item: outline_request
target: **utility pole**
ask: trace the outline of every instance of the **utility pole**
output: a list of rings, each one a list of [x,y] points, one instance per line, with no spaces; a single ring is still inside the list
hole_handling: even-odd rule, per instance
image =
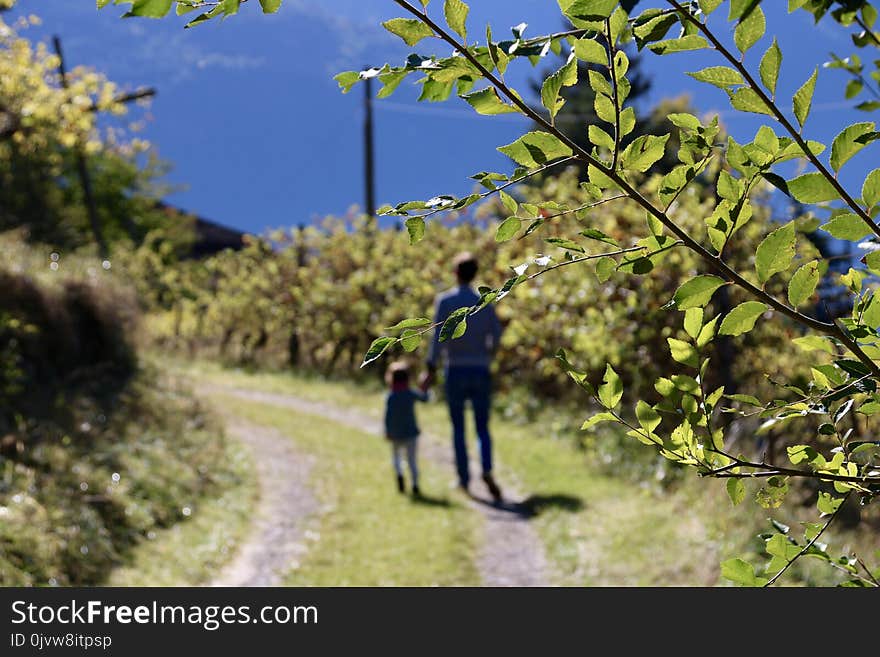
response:
[[[371,224],[375,222],[374,177],[373,121],[372,112],[372,78],[366,78],[364,87],[365,91],[364,101],[365,117],[364,123],[365,185],[365,211]]]
[[[105,260],[109,254],[108,246],[104,237],[100,222],[94,197],[93,189],[82,144],[78,143],[75,148],[76,163],[91,228],[98,247],[101,259]],[[69,86],[60,39],[56,34],[53,38],[54,47],[59,60],[58,71],[63,88],[68,90]],[[113,99],[117,102],[128,103],[143,98],[155,95],[155,89],[145,89],[132,93],[125,94]],[[93,104],[87,111],[96,111],[97,107]]]

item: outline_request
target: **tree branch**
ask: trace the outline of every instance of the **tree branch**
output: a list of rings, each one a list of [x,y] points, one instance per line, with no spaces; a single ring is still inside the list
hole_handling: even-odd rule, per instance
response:
[[[822,176],[827,179],[843,201],[856,213],[875,235],[880,236],[880,228],[871,218],[865,210],[849,194],[837,179],[813,153],[799,131],[794,127],[773,101],[766,94],[741,61],[715,37],[706,24],[697,19],[676,0],[667,0],[679,13],[695,26],[709,41],[734,67],[743,77],[750,87],[773,113],[774,117],[787,132],[791,135],[808,159]]]

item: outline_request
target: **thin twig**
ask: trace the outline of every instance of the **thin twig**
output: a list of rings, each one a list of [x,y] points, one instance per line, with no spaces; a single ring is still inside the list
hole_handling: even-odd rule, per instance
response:
[[[847,493],[843,500],[822,528],[813,539],[808,542],[791,560],[763,586],[768,587],[778,580],[785,571],[796,561],[808,551],[831,524],[848,499],[851,493]]]

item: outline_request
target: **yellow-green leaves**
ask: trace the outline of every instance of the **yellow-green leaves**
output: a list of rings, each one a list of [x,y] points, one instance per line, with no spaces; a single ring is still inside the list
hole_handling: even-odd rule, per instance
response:
[[[818,66],[807,81],[795,94],[793,98],[793,107],[794,113],[800,126],[803,127],[811,109],[811,105],[818,73]]]
[[[590,63],[603,65],[607,65],[608,57],[606,49],[597,41],[588,37],[584,37],[574,42],[574,52],[577,59]]]
[[[578,79],[577,70],[577,59],[574,57],[570,57],[567,63],[558,70],[546,78],[542,86],[541,93],[542,103],[550,114],[552,120],[556,115],[563,105],[565,101],[560,96],[560,92],[563,87],[568,87],[576,84]]]
[[[744,84],[744,80],[741,74],[733,68],[725,66],[713,66],[694,72],[686,73],[691,77],[699,81],[708,83],[723,89],[736,85]]]
[[[413,46],[424,38],[433,36],[433,30],[419,19],[394,18],[384,22],[382,24],[385,29],[403,39],[407,45]]]
[[[854,214],[850,213],[844,213],[836,216],[820,227],[836,238],[851,241],[858,241],[872,232],[871,228],[861,218]]]
[[[445,0],[444,7],[444,15],[449,26],[455,32],[464,39],[466,39],[466,21],[469,11],[469,7],[461,0]]]
[[[667,340],[673,359],[678,362],[694,368],[699,368],[699,356],[694,346],[689,343],[679,339],[669,337]]]
[[[638,422],[650,435],[660,424],[662,419],[659,413],[652,407],[640,399],[637,403],[635,411]]]
[[[408,232],[410,244],[414,244],[422,240],[425,234],[425,223],[423,218],[419,217],[410,217],[405,220],[405,224]]]
[[[636,138],[623,152],[620,159],[621,167],[627,170],[633,171],[644,172],[663,157],[665,150],[665,145],[670,135],[666,134],[662,136],[646,135]]]
[[[839,171],[843,164],[862,149],[877,138],[874,122],[863,122],[850,125],[838,134],[833,141],[830,159],[830,164],[835,171]]]
[[[623,388],[621,380],[610,364],[607,364],[603,382],[597,389],[599,400],[607,409],[614,409],[620,401],[622,396]]]
[[[803,203],[817,203],[835,200],[840,196],[833,185],[822,173],[808,173],[797,177],[787,182],[787,189],[790,195],[797,200]]]
[[[263,13],[268,14],[276,13],[282,4],[282,0],[259,0]]]
[[[502,221],[496,229],[495,240],[497,242],[504,242],[514,237],[521,227],[522,221],[519,217],[511,216]]]
[[[136,16],[152,18],[160,18],[166,16],[170,10],[174,0],[134,0],[131,8],[124,16]]]
[[[748,87],[744,87],[732,92],[727,89],[731,104],[736,109],[742,111],[761,114],[765,114],[771,116],[775,116],[774,112],[754,90]]]
[[[721,576],[741,586],[754,587],[763,586],[768,582],[767,578],[757,576],[754,567],[747,562],[739,558],[734,558],[722,562],[721,567]]]
[[[819,263],[816,261],[812,261],[799,268],[792,277],[789,283],[788,290],[788,297],[790,304],[794,307],[799,306],[812,296],[820,279]]]
[[[354,85],[360,80],[360,74],[356,71],[345,71],[334,76],[333,80],[336,80],[343,93],[348,93]]]
[[[784,226],[770,233],[758,246],[755,259],[755,267],[758,278],[762,285],[772,276],[777,273],[786,270],[790,265],[795,253],[796,235],[794,222],[790,222]]]
[[[690,51],[704,49],[708,47],[708,43],[704,37],[695,34],[691,34],[678,38],[658,41],[649,45],[648,48],[657,55],[664,55],[679,52]]]
[[[875,169],[868,174],[863,184],[861,192],[862,199],[869,208],[880,202],[880,169]]]
[[[368,349],[360,366],[363,367],[377,359],[393,344],[398,340],[396,338],[388,336],[382,336],[374,340]]]
[[[480,114],[487,115],[495,115],[507,113],[515,113],[521,111],[515,106],[504,102],[493,85],[484,89],[460,96],[467,102]]]
[[[772,43],[760,60],[759,69],[760,76],[765,86],[770,90],[772,94],[775,94],[782,58],[782,54],[775,37]]]
[[[673,301],[677,309],[682,310],[686,310],[692,308],[705,306],[710,300],[715,291],[726,283],[722,279],[711,275],[701,275],[690,279],[680,286],[673,297]]]
[[[609,18],[618,4],[618,0],[558,0],[558,3],[564,15],[570,19],[576,21],[593,21],[602,20]]]
[[[736,478],[732,478],[727,481],[726,487],[728,495],[733,505],[735,506],[741,503],[745,496],[745,487],[741,479]]]
[[[718,335],[741,335],[755,328],[755,323],[758,319],[767,309],[767,305],[757,301],[747,301],[742,303],[725,315],[718,330]]]
[[[741,53],[745,54],[764,34],[766,30],[766,22],[764,14],[760,6],[755,6],[752,10],[747,13],[740,21],[734,31],[734,42]]]
[[[508,156],[519,164],[528,167],[539,167],[560,158],[572,156],[572,150],[555,136],[544,132],[534,131],[526,134],[510,144],[498,148],[498,150]]]

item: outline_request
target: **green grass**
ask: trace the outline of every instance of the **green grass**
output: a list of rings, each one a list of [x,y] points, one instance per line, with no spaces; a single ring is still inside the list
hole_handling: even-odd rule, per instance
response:
[[[220,484],[220,495],[207,496],[191,509],[191,516],[166,529],[149,532],[147,539],[134,548],[128,556],[127,565],[116,568],[102,585],[109,586],[196,586],[204,584],[228,561],[249,528],[249,514],[257,501],[258,491],[250,455],[237,443],[230,441],[227,450],[229,467]]]
[[[311,540],[307,554],[287,575],[284,584],[292,586],[423,586],[478,585],[480,581],[473,559],[480,539],[478,518],[462,499],[448,490],[445,473],[440,472],[424,459],[420,459],[422,486],[426,499],[420,502],[397,492],[387,443],[381,437],[350,429],[328,420],[269,405],[219,395],[215,398],[225,414],[231,414],[253,423],[269,426],[291,438],[298,449],[315,457],[310,484],[318,498],[321,510],[308,534]]]

